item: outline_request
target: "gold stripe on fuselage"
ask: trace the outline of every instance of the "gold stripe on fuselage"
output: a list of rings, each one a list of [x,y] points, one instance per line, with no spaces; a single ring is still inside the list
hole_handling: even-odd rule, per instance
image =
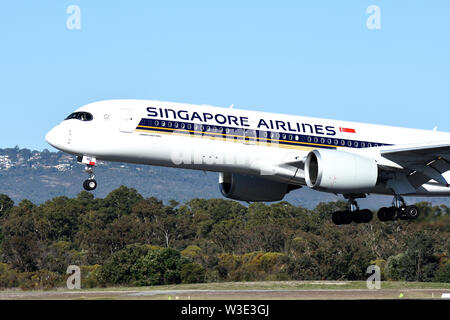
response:
[[[194,133],[194,136],[189,135],[189,137],[201,138],[205,138],[213,140],[217,140],[233,142],[238,142],[243,143],[249,145],[258,145],[265,146],[278,147],[292,149],[305,150],[307,151],[315,149],[315,147],[322,147],[335,148],[340,146],[334,146],[319,144],[304,142],[291,141],[278,139],[264,138],[260,137],[251,139],[252,137],[247,136],[237,135],[209,132],[203,132],[194,130],[190,130],[177,128],[164,128],[148,126],[143,126],[139,125],[135,131],[140,132],[151,132],[164,134],[169,135],[173,135],[182,136],[186,137],[187,135],[181,132]],[[282,144],[276,142],[282,142],[295,144],[299,144],[299,146]],[[242,140],[234,139],[227,139],[227,137],[234,137],[239,138]],[[260,140],[275,141],[271,143],[268,143]],[[246,142],[241,141],[246,138],[250,139],[250,143],[247,139]],[[223,137],[214,137],[214,135],[219,135]],[[171,132],[161,131],[162,130],[167,130]],[[147,130],[149,129],[157,129],[155,130]],[[180,133],[177,133],[178,130]],[[147,129],[140,129],[145,128]]]

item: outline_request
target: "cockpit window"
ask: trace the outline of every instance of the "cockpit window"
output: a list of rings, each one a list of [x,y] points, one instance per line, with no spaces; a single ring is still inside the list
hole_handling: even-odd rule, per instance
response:
[[[91,113],[85,112],[75,112],[71,114],[64,120],[75,119],[83,121],[89,121],[93,120],[93,117]]]

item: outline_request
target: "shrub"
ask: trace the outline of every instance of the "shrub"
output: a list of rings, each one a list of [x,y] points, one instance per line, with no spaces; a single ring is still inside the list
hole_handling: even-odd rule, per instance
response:
[[[0,263],[0,288],[10,288],[17,287],[19,283],[18,279],[18,275],[16,271],[9,266],[8,264],[4,263]]]
[[[280,278],[286,278],[286,267],[284,261],[285,256],[283,254],[276,252],[253,252],[241,255],[223,254],[219,255],[219,261],[217,269],[221,278],[226,280],[237,281],[249,281],[273,279],[273,275],[277,273],[282,274]]]
[[[45,260],[41,265],[41,269],[46,269],[50,271],[55,272],[62,274],[66,272],[68,266],[72,264],[77,265],[81,265],[83,261],[83,255],[77,251],[72,248],[73,244],[69,242],[65,241],[56,241],[49,245],[47,249],[47,256]]]
[[[190,245],[187,247],[182,251],[181,250],[181,255],[182,255],[189,258],[193,260],[200,257],[202,252],[201,248],[195,245]]]
[[[99,276],[101,268],[101,266],[97,264],[98,265],[86,266],[81,266],[81,284],[82,288],[92,288],[99,287],[100,285]]]
[[[291,259],[288,263],[287,272],[290,278],[294,280],[317,280],[320,276],[320,267],[318,263],[313,258],[308,255],[302,255],[295,259]]]
[[[386,277],[390,280],[405,280],[406,274],[407,263],[407,259],[406,254],[402,253],[395,256],[392,256],[388,258],[385,269],[386,275]]]
[[[387,261],[383,259],[377,259],[375,260],[370,261],[370,262],[371,265],[375,265],[380,268],[381,275],[381,279],[384,280],[386,276],[385,272]]]
[[[196,263],[187,263],[189,264],[184,264],[181,268],[180,274],[182,283],[201,283],[205,282],[205,276],[206,272],[204,268],[200,264]]]
[[[63,287],[65,283],[64,281],[64,277],[58,274],[44,269],[45,270],[41,270],[33,272],[28,272],[20,273],[18,277],[19,279],[19,285],[21,289],[26,290],[42,290],[42,289],[46,290],[51,289],[57,287]]]
[[[434,281],[438,282],[449,283],[450,283],[450,262],[447,262],[447,263],[439,267],[435,274]]]
[[[114,253],[107,259],[105,263],[100,269],[98,273],[98,280],[101,285],[112,284],[132,284],[136,281],[135,275],[132,270],[139,259],[147,254],[151,250],[149,245],[132,244]]]
[[[181,270],[184,265],[190,263],[186,258],[181,256],[180,252],[170,248],[166,249],[162,249],[150,250],[147,255],[140,257],[132,269],[132,273],[135,278],[135,284],[142,286],[167,284],[176,284],[181,283]]]

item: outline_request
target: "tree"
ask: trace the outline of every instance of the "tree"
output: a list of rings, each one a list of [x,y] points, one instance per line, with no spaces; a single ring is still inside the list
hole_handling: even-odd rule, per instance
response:
[[[57,272],[63,275],[66,271],[68,266],[73,264],[78,265],[85,265],[85,260],[84,255],[73,248],[73,242],[62,241],[57,241],[47,245],[43,253],[45,258],[40,262],[39,268],[48,270],[52,272]]]
[[[205,277],[206,271],[203,266],[197,263],[188,263],[181,266],[180,275],[182,283],[201,283],[205,282]]]
[[[12,208],[8,217],[2,224],[2,228],[3,240],[2,244],[4,260],[14,268],[20,271],[33,271],[37,270],[42,259],[42,246],[35,224],[36,208],[30,201],[22,201],[18,207]]]
[[[39,207],[40,218],[46,225],[46,232],[47,230],[46,238],[53,241],[56,240],[72,240],[78,229],[78,222],[79,216],[85,211],[82,207],[78,205],[77,201],[66,197],[57,197],[52,200],[46,202],[46,203]]]
[[[94,198],[91,193],[81,192],[75,198],[57,197],[38,206],[26,200],[16,205],[6,196],[0,196],[0,259],[0,283],[21,283],[23,288],[34,288],[53,285],[66,277],[65,271],[68,264],[78,264],[87,271],[89,286],[106,285],[140,285],[227,280],[267,280],[284,279],[303,280],[326,279],[366,280],[367,266],[386,261],[383,276],[397,280],[420,281],[448,281],[449,268],[447,262],[449,254],[450,209],[445,206],[433,206],[429,203],[422,203],[426,218],[410,221],[400,220],[382,223],[375,219],[369,224],[354,224],[336,226],[330,223],[329,212],[344,208],[345,202],[322,203],[312,211],[283,202],[273,204],[255,203],[246,207],[235,201],[219,199],[194,199],[182,205],[172,202],[168,205],[154,197],[144,199],[133,189],[122,187],[113,191],[104,199]]]
[[[105,207],[109,216],[109,219],[113,220],[114,219],[122,216],[131,214],[133,206],[140,201],[144,199],[135,189],[122,186],[112,191],[112,192],[107,195],[103,201],[103,207]]]
[[[393,256],[389,257],[386,264],[386,275],[388,279],[395,280],[406,280],[407,272],[408,272],[407,267],[407,261],[406,257],[404,253],[400,253],[400,254]]]
[[[159,215],[155,217],[154,224],[157,231],[155,232],[158,234],[159,238],[163,240],[163,243],[166,248],[169,248],[171,241],[175,236],[178,231],[177,224],[177,219],[175,215],[171,214],[172,215]]]
[[[18,273],[7,264],[3,263],[0,263],[0,288],[11,288],[18,287],[19,284],[18,279]]]
[[[187,259],[181,256],[180,252],[170,248],[166,248],[162,249],[154,249],[149,251],[148,254],[138,259],[138,260],[131,270],[136,277],[136,284],[146,286],[150,285],[173,284],[181,283],[182,278],[181,273],[182,267],[190,262]],[[188,277],[189,273],[185,270],[185,276]]]
[[[423,232],[420,232],[409,239],[409,244],[406,252],[390,257],[387,262],[386,272],[388,277],[395,280],[418,281],[430,281],[434,278],[434,274],[438,266],[438,260],[434,253],[434,241],[432,237]]]
[[[239,220],[234,219],[232,220],[227,220],[221,221],[217,223],[213,226],[212,230],[209,236],[212,242],[218,246],[221,252],[237,252],[239,249],[239,245],[242,241],[245,235],[240,226]]]
[[[439,282],[446,283],[450,283],[450,261],[439,267],[435,274],[434,281]]]
[[[6,216],[9,211],[13,208],[14,204],[13,200],[11,200],[8,196],[4,194],[0,194],[0,219],[4,216]]]
[[[134,204],[132,208],[132,212],[137,218],[143,222],[149,222],[153,220],[155,216],[162,215],[165,213],[163,202],[154,197],[149,198],[140,200]]]
[[[423,281],[431,281],[438,266],[437,258],[434,254],[434,239],[429,235],[423,232],[421,232],[415,236],[408,247],[406,251],[406,257],[407,261],[408,271],[406,279],[408,280]]]
[[[286,230],[280,224],[270,223],[260,224],[253,226],[248,226],[243,234],[244,234],[244,239],[240,242],[239,247],[235,247],[235,251],[245,252],[254,251],[279,252],[283,252],[285,249],[287,237],[285,235]]]
[[[132,244],[114,253],[108,258],[100,269],[99,274],[99,281],[103,284],[134,284],[137,278],[134,269],[136,264],[139,259],[147,255],[150,250],[150,246],[146,245]]]
[[[123,216],[112,221],[112,222],[101,228],[94,228],[90,230],[78,233],[78,239],[81,249],[87,250],[87,260],[89,264],[102,264],[114,253],[122,249],[130,244],[138,243],[142,234],[140,231],[141,225],[133,216]]]

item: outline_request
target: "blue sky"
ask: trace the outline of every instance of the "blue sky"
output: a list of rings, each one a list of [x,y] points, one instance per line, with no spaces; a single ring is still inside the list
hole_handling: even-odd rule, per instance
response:
[[[18,146],[41,150],[49,147],[44,140],[45,133],[73,110],[84,104],[98,100],[120,98],[153,99],[224,106],[233,105],[237,108],[430,129],[438,125],[438,130],[450,131],[450,1],[383,1],[377,0],[319,1],[88,1],[5,1],[0,2],[0,104],[2,121],[0,128],[0,148]],[[69,5],[78,5],[81,11],[81,30],[70,30],[65,26],[69,15],[65,12]],[[378,5],[381,11],[381,30],[369,30],[365,24],[370,15],[365,12],[369,5]]]

